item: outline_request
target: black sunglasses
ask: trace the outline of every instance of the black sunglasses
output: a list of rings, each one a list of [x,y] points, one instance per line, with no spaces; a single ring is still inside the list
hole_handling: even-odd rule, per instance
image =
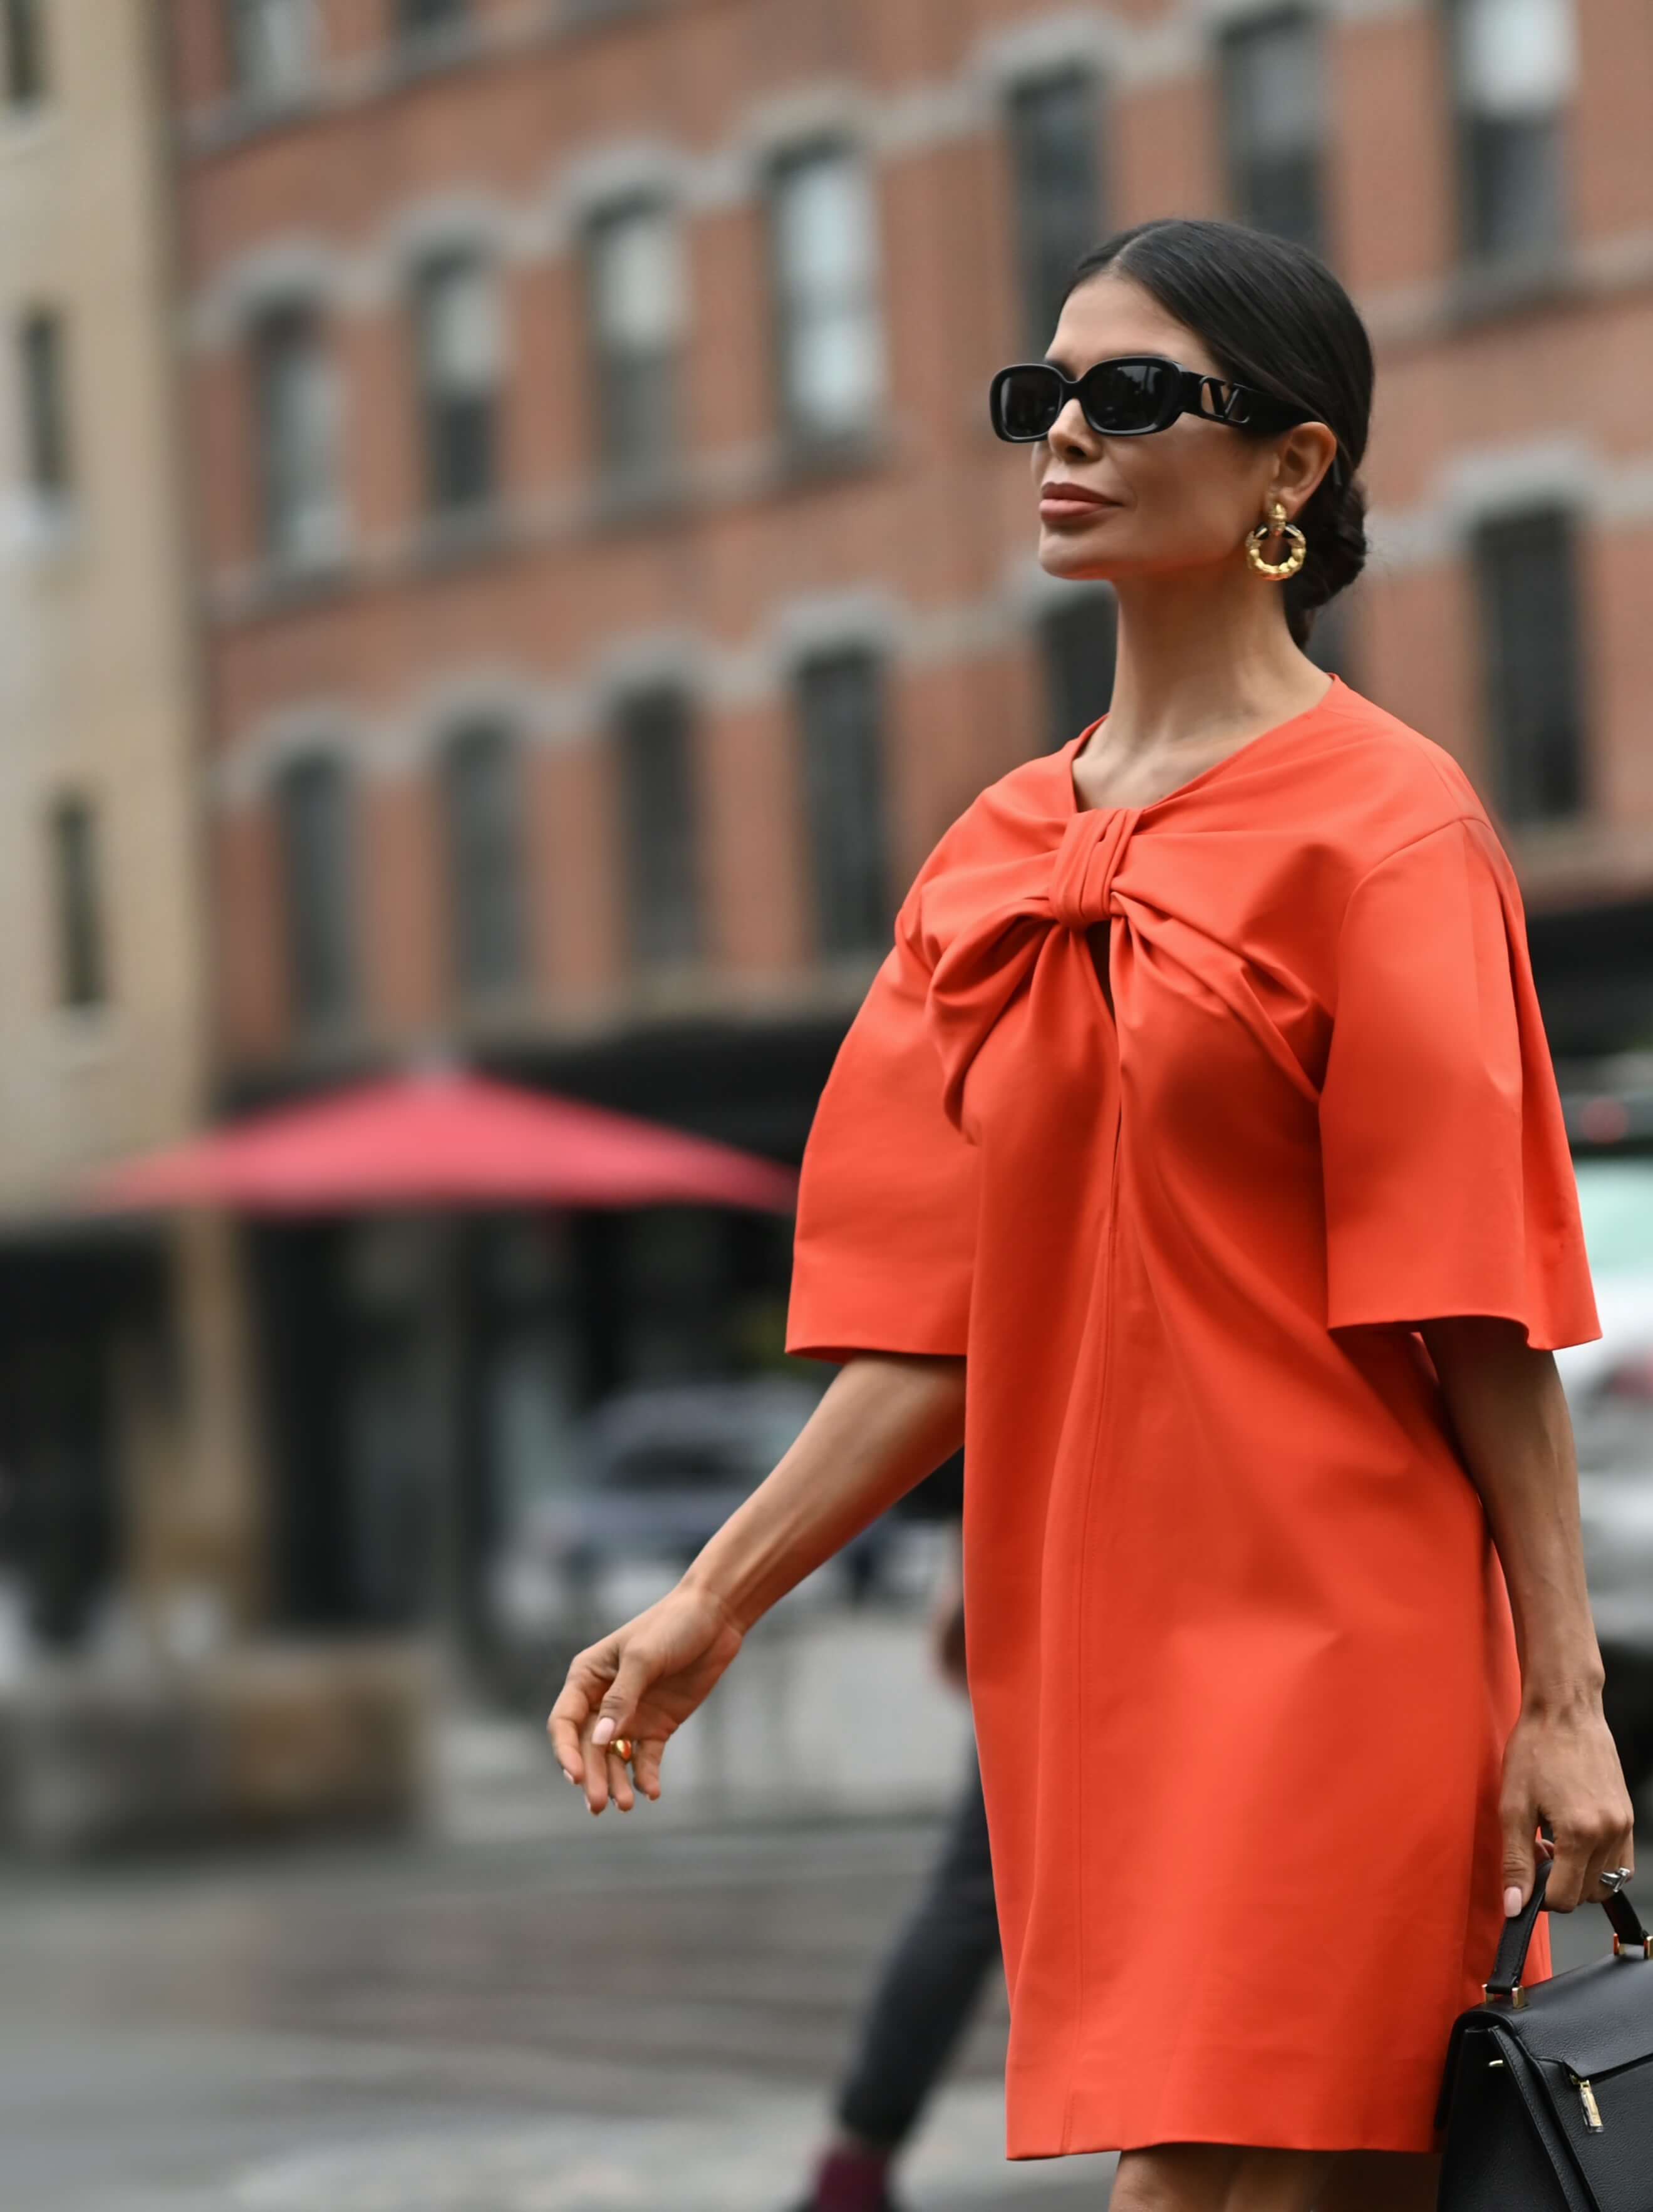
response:
[[[1167,357],[1136,354],[1097,362],[1074,380],[1050,362],[1015,363],[997,372],[989,387],[989,412],[996,435],[1009,442],[1033,442],[1047,437],[1069,399],[1076,395],[1087,423],[1101,435],[1139,435],[1163,430],[1185,412],[1231,426],[1274,432],[1319,417],[1255,388],[1183,368]],[[1342,474],[1341,451],[1332,464],[1334,477]]]

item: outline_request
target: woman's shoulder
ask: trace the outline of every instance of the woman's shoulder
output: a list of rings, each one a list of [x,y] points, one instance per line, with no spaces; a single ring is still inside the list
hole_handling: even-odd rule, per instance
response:
[[[913,882],[909,897],[918,895],[938,878],[970,873],[1048,851],[1059,841],[1065,816],[1073,811],[1068,759],[1071,745],[1020,762],[979,791],[944,830],[925,858]]]
[[[1477,840],[1498,842],[1488,811],[1463,764],[1448,747],[1347,684],[1340,683],[1335,713],[1328,716],[1325,744],[1315,754],[1320,773],[1309,780],[1304,795],[1323,830],[1333,830],[1356,874],[1417,842],[1459,823],[1473,823]]]

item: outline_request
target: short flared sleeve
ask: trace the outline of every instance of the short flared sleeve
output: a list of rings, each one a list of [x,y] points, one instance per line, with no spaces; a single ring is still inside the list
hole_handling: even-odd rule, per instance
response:
[[[1364,873],[1348,898],[1337,947],[1331,1042],[1319,1110],[1324,1176],[1328,1327],[1402,1322],[1452,1315],[1498,1316],[1521,1322],[1533,1347],[1553,1349],[1600,1337],[1574,1172],[1528,956],[1524,914],[1514,872],[1489,821],[1468,815],[1416,839]]]
[[[916,919],[923,872],[896,918],[895,939],[837,1053],[816,1112],[802,1162],[786,1343],[789,1353],[842,1361],[858,1350],[960,1356],[965,1353],[979,1198],[979,1154],[942,1110],[942,1064],[924,1019],[929,971]]]

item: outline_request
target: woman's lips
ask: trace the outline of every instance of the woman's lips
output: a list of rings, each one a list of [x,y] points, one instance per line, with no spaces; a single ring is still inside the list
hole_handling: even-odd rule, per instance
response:
[[[1089,496],[1054,490],[1040,495],[1039,511],[1042,520],[1054,522],[1086,519],[1115,507],[1119,502],[1097,496]]]

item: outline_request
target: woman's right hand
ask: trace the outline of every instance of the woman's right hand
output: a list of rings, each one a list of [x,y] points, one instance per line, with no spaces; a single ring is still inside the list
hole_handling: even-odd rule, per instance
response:
[[[742,1646],[744,1631],[712,1592],[684,1582],[618,1630],[575,1656],[547,1724],[556,1754],[570,1782],[583,1788],[591,1813],[599,1815],[611,1799],[621,1811],[629,1811],[635,1802],[634,1784],[652,1799],[659,1799],[660,1758],[669,1738],[701,1705]],[[633,1749],[631,1770],[611,1747],[616,1738],[629,1738]]]

